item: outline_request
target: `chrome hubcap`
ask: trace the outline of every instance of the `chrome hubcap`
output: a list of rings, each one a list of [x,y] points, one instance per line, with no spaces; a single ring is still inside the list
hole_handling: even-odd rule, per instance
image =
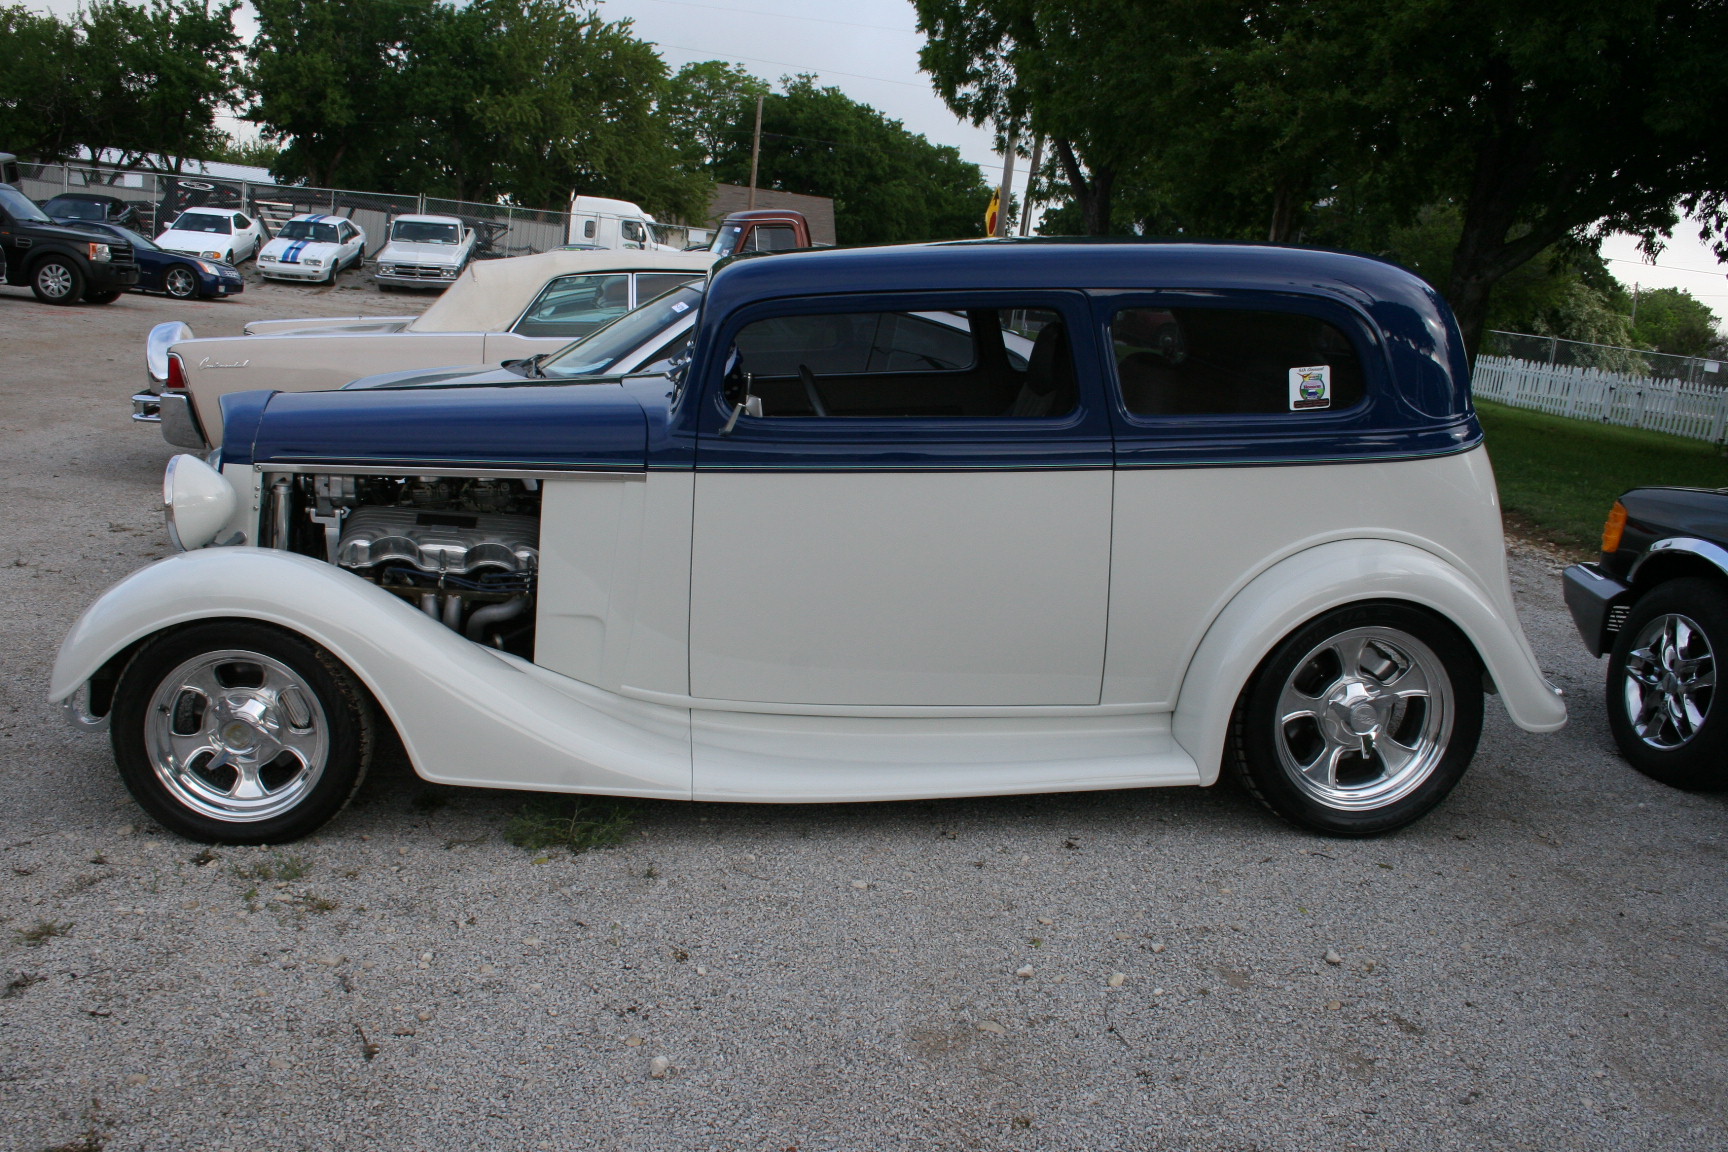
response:
[[[205,653],[177,667],[156,689],[146,720],[145,744],[157,778],[176,800],[202,815],[230,822],[254,822],[278,816],[300,803],[321,777],[328,758],[328,722],[314,692],[288,666],[261,654],[239,649]]]
[[[51,264],[42,268],[37,274],[37,283],[45,295],[56,298],[68,295],[72,288],[72,276],[70,270],[59,264]]]
[[[1706,719],[1713,697],[1715,672],[1713,651],[1705,634],[1692,619],[1680,614],[1666,614],[1650,620],[1638,635],[1626,660],[1623,693],[1625,711],[1635,735],[1649,747],[1666,750],[1679,748],[1693,738]]]
[[[1279,697],[1275,740],[1282,768],[1304,794],[1330,808],[1355,811],[1381,807],[1408,795],[1434,773],[1448,746],[1454,712],[1450,680],[1440,659],[1423,642],[1394,628],[1370,627],[1347,631],[1315,647],[1299,662],[1286,681]]]
[[[174,269],[169,273],[166,287],[171,294],[177,296],[186,296],[192,293],[194,286],[192,275],[183,269]]]

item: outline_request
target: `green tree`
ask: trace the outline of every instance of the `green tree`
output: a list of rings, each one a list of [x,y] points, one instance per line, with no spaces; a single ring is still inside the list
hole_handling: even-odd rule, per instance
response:
[[[762,187],[833,198],[837,238],[841,244],[879,243],[979,236],[991,192],[978,167],[962,160],[956,148],[935,145],[869,106],[855,101],[835,87],[820,87],[808,74],[784,81],[784,91],[765,98],[759,183]],[[731,183],[748,183],[753,119],[734,128],[714,163],[715,178]]]
[[[77,114],[81,104],[76,83],[78,42],[75,26],[50,14],[39,14],[19,5],[0,6],[0,59],[6,62],[0,76],[0,150],[48,161],[69,157],[81,142],[77,129]]]
[[[1632,336],[1640,346],[1659,352],[1682,356],[1713,357],[1722,355],[1724,342],[1718,331],[1718,319],[1711,309],[1684,289],[1664,288],[1639,292],[1636,313],[1631,325]]]
[[[1510,273],[1562,242],[1625,228],[1655,247],[1682,207],[1704,218],[1728,253],[1728,152],[1716,146],[1715,128],[1728,110],[1728,73],[1718,65],[1728,38],[1728,5],[1687,0],[1329,0],[1325,5],[1263,0],[915,0],[929,41],[921,59],[950,107],[978,122],[1024,122],[1052,137],[1086,231],[1101,235],[1124,226],[1111,204],[1119,188],[1135,187],[1135,217],[1195,235],[1282,240],[1298,237],[1373,249],[1435,204],[1456,207],[1461,225],[1441,282],[1473,347],[1489,318],[1492,292]]]
[[[407,114],[413,90],[407,74],[413,40],[431,18],[434,0],[254,0],[259,30],[248,50],[247,89],[252,101],[246,115],[283,146],[274,174],[281,180],[304,180],[315,186],[345,186],[366,189],[387,186],[394,158],[413,147],[413,129]]]
[[[692,167],[710,167],[740,129],[753,130],[755,99],[769,95],[772,85],[737,65],[716,60],[687,64],[672,77],[661,106]]]
[[[176,172],[187,158],[207,157],[227,139],[214,122],[218,109],[234,100],[238,85],[238,38],[232,22],[240,0],[153,0],[147,8],[121,0],[96,0],[80,13],[79,85],[87,101],[82,127],[83,143],[93,156],[106,147],[119,152],[124,166],[159,156]]]

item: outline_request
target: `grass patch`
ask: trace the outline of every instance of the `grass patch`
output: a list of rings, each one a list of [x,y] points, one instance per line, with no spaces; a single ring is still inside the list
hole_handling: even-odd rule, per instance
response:
[[[16,934],[18,942],[26,946],[36,947],[55,937],[63,936],[70,932],[73,926],[70,922],[61,922],[43,919],[31,927],[17,930]]]
[[[1556,542],[1593,550],[1599,545],[1602,526],[1612,502],[1627,489],[1658,484],[1712,488],[1728,487],[1728,460],[1711,444],[1666,434],[1559,417],[1478,400],[1477,405],[1505,511],[1528,522]]]
[[[308,872],[308,864],[301,856],[272,853],[272,859],[234,866],[234,874],[242,879],[289,882],[303,877]]]
[[[506,826],[504,836],[508,842],[522,848],[536,851],[563,848],[574,854],[617,845],[624,839],[633,824],[635,808],[622,802],[590,797],[538,797],[525,804]]]

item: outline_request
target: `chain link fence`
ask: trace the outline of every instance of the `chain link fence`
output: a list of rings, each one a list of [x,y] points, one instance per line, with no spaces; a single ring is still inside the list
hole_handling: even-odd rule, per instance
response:
[[[1553,337],[1490,331],[1484,341],[1479,355],[1515,359],[1539,365],[1578,368],[1595,368],[1632,377],[1652,377],[1728,388],[1728,369],[1721,361],[1667,354],[1625,347],[1566,340]]]
[[[404,213],[457,216],[476,232],[476,260],[544,252],[568,243],[570,213],[416,195],[397,195],[281,184],[201,174],[174,174],[112,167],[93,163],[45,164],[20,163],[20,191],[39,203],[66,192],[95,193],[117,197],[135,208],[138,218],[137,230],[154,237],[183,209],[204,205],[233,208],[262,218],[271,234],[295,214],[318,212],[350,218],[367,234],[369,259],[385,246],[391,219]],[[679,225],[655,225],[656,241],[680,249],[690,242],[691,230]]]

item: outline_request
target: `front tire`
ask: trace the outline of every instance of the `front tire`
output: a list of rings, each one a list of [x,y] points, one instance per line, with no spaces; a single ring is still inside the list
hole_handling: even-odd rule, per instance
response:
[[[189,299],[196,295],[198,288],[197,278],[190,270],[182,266],[176,266],[169,269],[164,277],[163,284],[164,290],[168,295],[177,299]]]
[[[296,840],[319,828],[344,807],[363,779],[372,754],[374,721],[370,699],[349,671],[329,653],[296,634],[244,620],[197,625],[153,639],[130,662],[117,685],[111,717],[111,740],[122,779],[138,803],[163,826],[192,840],[229,844],[270,844]]]
[[[38,263],[32,270],[30,276],[31,288],[37,299],[45,303],[60,305],[70,305],[79,302],[85,290],[85,278],[81,270],[67,258],[51,256]]]
[[[1438,805],[1459,781],[1474,755],[1483,722],[1482,680],[1476,653],[1454,626],[1426,611],[1407,604],[1379,602],[1348,606],[1325,613],[1291,634],[1265,659],[1239,700],[1232,723],[1229,757],[1249,791],[1275,813],[1297,825],[1333,836],[1383,835],[1414,822]]]
[[[1690,790],[1714,790],[1728,787],[1728,706],[1714,705],[1717,656],[1728,642],[1728,592],[1715,581],[1687,577],[1661,584],[1634,604],[1610,654],[1606,690],[1609,726],[1623,757],[1639,771],[1667,785]]]

